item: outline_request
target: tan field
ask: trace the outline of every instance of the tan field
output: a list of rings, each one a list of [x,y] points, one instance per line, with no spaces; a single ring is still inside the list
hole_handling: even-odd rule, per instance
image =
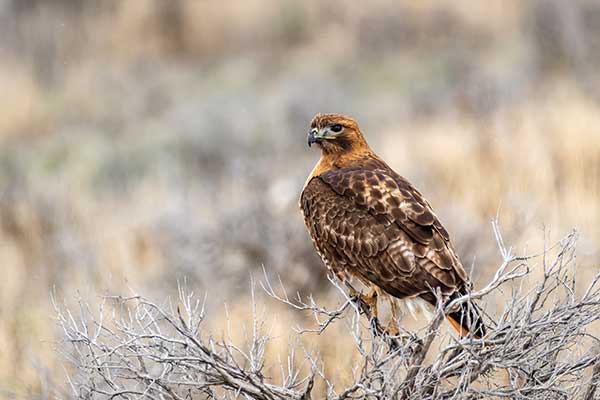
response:
[[[207,325],[219,337],[229,326],[234,341],[244,341],[244,326],[251,326],[250,281],[263,279],[263,267],[270,279],[280,278],[290,293],[311,294],[332,308],[342,297],[329,283],[305,229],[297,203],[304,182],[318,158],[318,150],[306,146],[307,125],[316,112],[338,112],[356,117],[374,150],[424,193],[446,226],[477,288],[488,282],[501,260],[489,221],[498,217],[505,241],[519,253],[536,253],[575,229],[579,232],[577,255],[579,282],[588,283],[600,267],[600,73],[600,6],[596,1],[504,1],[492,6],[473,1],[401,2],[378,0],[365,7],[342,2],[252,0],[244,2],[162,1],[10,0],[0,4],[0,268],[0,398],[62,398],[72,396],[66,382],[72,370],[58,351],[62,339],[50,297],[71,306],[81,297],[96,305],[102,295],[139,293],[156,300],[177,297],[177,283],[184,280],[197,294],[207,294]],[[339,322],[321,335],[301,335],[303,345],[320,354],[328,374],[339,386],[351,380],[356,351],[346,327]],[[293,325],[311,326],[311,316],[267,299],[257,285],[256,298],[272,340],[266,358],[274,363],[295,339]],[[481,305],[492,315],[503,309],[500,301]],[[406,328],[419,325],[407,316]]]

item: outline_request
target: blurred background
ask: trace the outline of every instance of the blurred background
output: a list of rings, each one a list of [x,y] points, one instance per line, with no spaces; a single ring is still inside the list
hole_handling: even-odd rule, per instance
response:
[[[102,294],[139,292],[156,299],[176,296],[177,280],[184,280],[199,293],[208,293],[209,320],[216,333],[222,328],[224,302],[235,324],[242,324],[249,314],[250,275],[260,280],[263,266],[270,277],[280,276],[290,293],[311,294],[333,305],[341,296],[324,280],[324,271],[305,230],[297,203],[304,180],[318,159],[318,151],[305,146],[309,121],[316,112],[340,112],[356,117],[373,148],[426,195],[451,234],[465,265],[471,268],[476,287],[487,280],[501,259],[488,222],[498,214],[507,244],[529,252],[540,251],[545,238],[554,242],[575,227],[580,231],[578,262],[583,282],[598,271],[600,247],[600,2],[592,0],[410,1],[375,0],[366,7],[350,2],[252,0],[223,2],[192,0],[0,0],[0,398],[63,398],[67,368],[55,350],[61,338],[54,321],[51,294],[68,303],[83,295],[96,300]],[[321,352],[327,368],[343,382],[353,345],[348,335],[308,337],[306,341]],[[273,336],[285,345],[290,327],[307,316],[273,304],[267,313]],[[502,305],[486,304],[489,312]]]

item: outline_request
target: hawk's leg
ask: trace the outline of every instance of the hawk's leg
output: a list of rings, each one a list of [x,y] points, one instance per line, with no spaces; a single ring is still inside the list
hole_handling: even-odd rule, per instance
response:
[[[391,315],[390,320],[386,329],[386,333],[391,336],[398,336],[400,332],[398,326],[398,307],[396,301],[392,296],[387,296],[390,303],[390,311]]]
[[[397,305],[394,300],[390,297],[394,323],[393,328],[385,328],[381,326],[377,318],[378,313],[377,306],[377,297],[381,294],[378,287],[372,285],[368,294],[364,295],[356,290],[349,282],[345,282],[349,290],[349,295],[352,301],[356,303],[361,313],[365,314],[369,320],[370,327],[375,335],[383,337],[389,345],[391,350],[395,350],[402,346],[402,342],[407,338],[398,338],[399,331],[396,320],[397,310]]]
[[[374,286],[372,286],[368,294],[364,295],[361,297],[364,302],[370,307],[371,311],[371,317],[375,319],[379,318],[378,317],[378,311],[377,306],[378,296],[379,294],[377,288]]]
[[[349,297],[356,298],[359,303],[365,305],[368,310],[363,310],[367,314],[368,318],[372,320],[377,321],[378,315],[377,302],[379,293],[377,287],[372,286],[369,292],[365,295],[357,291],[352,287],[350,287]]]

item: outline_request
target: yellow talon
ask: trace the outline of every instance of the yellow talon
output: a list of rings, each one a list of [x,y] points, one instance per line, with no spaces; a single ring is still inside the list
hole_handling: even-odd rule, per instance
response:
[[[372,318],[378,318],[378,311],[377,307],[378,293],[377,289],[375,287],[371,287],[371,289],[368,294],[361,297],[362,300],[369,306],[371,310]]]
[[[349,295],[350,297],[359,299],[362,303],[366,304],[369,308],[371,314],[370,318],[377,319],[378,315],[377,304],[378,292],[377,288],[373,286],[370,290],[368,294],[364,295],[351,287],[349,290]]]

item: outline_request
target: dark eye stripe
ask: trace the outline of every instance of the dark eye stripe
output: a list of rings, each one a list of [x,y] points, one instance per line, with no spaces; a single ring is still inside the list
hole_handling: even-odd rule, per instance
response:
[[[334,132],[340,132],[342,129],[342,125],[338,124],[332,125],[330,129]]]

